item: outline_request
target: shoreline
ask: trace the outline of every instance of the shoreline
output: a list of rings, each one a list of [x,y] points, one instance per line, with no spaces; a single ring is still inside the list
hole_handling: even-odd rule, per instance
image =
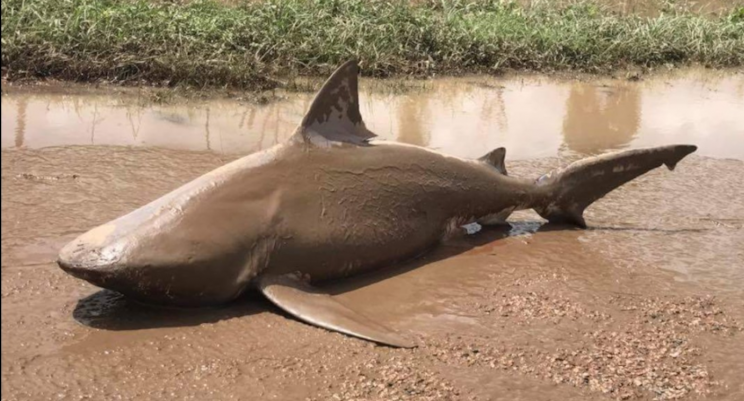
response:
[[[287,96],[299,94],[315,94],[327,77],[317,76],[304,76],[302,77],[284,77],[277,79],[278,85],[271,89],[249,88],[219,88],[211,87],[199,88],[191,86],[161,87],[145,83],[134,84],[103,82],[78,82],[55,79],[29,79],[17,81],[2,80],[1,84],[2,96],[8,96],[32,94],[56,94],[90,96],[122,96],[133,102],[133,97],[143,106],[158,104],[162,105],[221,100],[227,100],[250,104],[264,105],[283,100]],[[434,83],[444,80],[472,80],[473,83],[490,81],[494,82],[520,80],[545,80],[555,83],[590,82],[640,83],[647,81],[674,79],[691,76],[705,79],[719,77],[744,75],[744,69],[734,68],[709,68],[698,65],[643,70],[639,69],[616,70],[610,73],[596,74],[571,71],[561,71],[549,73],[532,71],[507,71],[497,74],[478,74],[472,73],[423,77],[393,76],[383,78],[365,77],[360,78],[360,89],[365,92],[391,94],[404,94],[425,91]]]

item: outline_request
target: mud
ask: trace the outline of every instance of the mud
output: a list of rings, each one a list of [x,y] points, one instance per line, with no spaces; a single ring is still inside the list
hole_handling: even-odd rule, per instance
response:
[[[311,95],[287,95],[284,101],[261,106],[222,101],[144,107],[126,98],[11,93],[2,98],[2,400],[193,399],[197,400],[308,399],[420,400],[693,399],[729,400],[744,399],[744,268],[744,130],[744,78],[740,75],[711,76],[689,73],[640,82],[612,80],[573,82],[542,79],[504,80],[476,77],[430,82],[426,90],[399,95],[363,93],[361,107],[369,128],[387,138],[434,147],[461,156],[478,156],[498,146],[506,146],[510,175],[535,176],[581,156],[616,149],[689,142],[701,147],[672,173],[657,170],[617,190],[587,210],[588,231],[547,227],[533,213],[519,213],[510,229],[484,229],[473,235],[454,238],[421,260],[380,273],[335,283],[326,287],[343,302],[416,339],[423,346],[409,351],[385,348],[302,324],[284,315],[260,297],[251,294],[224,308],[185,310],[148,308],[65,275],[53,262],[59,248],[80,233],[131,210],[228,161],[283,139],[294,130]]]

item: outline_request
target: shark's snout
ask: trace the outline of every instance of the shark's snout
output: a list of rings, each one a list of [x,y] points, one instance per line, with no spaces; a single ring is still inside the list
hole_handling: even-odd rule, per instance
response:
[[[105,283],[106,279],[113,275],[122,256],[121,249],[114,244],[110,244],[102,246],[95,242],[90,241],[87,234],[74,240],[63,247],[58,256],[57,263],[61,269],[73,276],[90,282],[97,285],[101,286]]]
[[[60,255],[57,260],[57,263],[60,268],[67,273],[75,277],[89,281],[95,280],[102,275],[101,269],[98,269],[98,266],[93,266],[84,264],[74,259]]]
[[[101,270],[96,268],[78,264],[71,260],[59,257],[57,263],[62,270],[74,277],[88,281],[92,283],[98,283],[104,281],[104,274]]]

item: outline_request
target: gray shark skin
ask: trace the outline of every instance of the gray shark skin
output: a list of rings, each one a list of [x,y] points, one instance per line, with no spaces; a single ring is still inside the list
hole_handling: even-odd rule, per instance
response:
[[[456,158],[415,146],[374,141],[374,134],[367,130],[359,111],[356,61],[342,65],[325,83],[293,137],[285,143],[225,165],[124,216],[90,230],[65,246],[59,254],[58,265],[71,275],[147,303],[186,306],[206,306],[229,302],[248,289],[258,290],[281,309],[305,322],[383,344],[406,348],[415,344],[400,334],[347,307],[311,286],[315,282],[337,279],[385,267],[416,256],[438,244],[450,232],[469,222],[495,223],[504,221],[512,211],[532,208],[549,221],[585,226],[582,210],[612,190],[662,164],[672,169],[683,158],[697,149],[692,145],[678,145],[627,151],[585,159],[534,180],[509,177],[504,164],[505,149],[499,148],[474,161]]]

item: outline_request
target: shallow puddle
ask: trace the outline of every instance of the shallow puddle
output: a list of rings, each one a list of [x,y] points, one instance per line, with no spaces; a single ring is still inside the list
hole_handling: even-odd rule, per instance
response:
[[[696,143],[700,151],[682,161],[674,172],[658,169],[616,191],[587,209],[587,231],[545,226],[533,212],[515,214],[512,228],[487,228],[473,235],[454,238],[418,261],[382,272],[326,285],[325,289],[350,306],[415,338],[421,347],[408,351],[380,347],[296,322],[254,293],[223,308],[185,311],[144,307],[65,275],[53,262],[60,247],[78,234],[129,211],[236,157],[271,146],[291,134],[312,97],[308,94],[277,93],[284,99],[264,106],[221,100],[143,106],[134,96],[73,95],[8,91],[2,98],[2,394],[3,400],[51,399],[313,399],[591,400],[602,399],[740,399],[744,398],[742,330],[744,316],[744,75],[683,72],[634,82],[607,79],[579,82],[535,77],[502,79],[475,77],[416,82],[404,94],[381,90],[367,80],[360,102],[368,126],[382,137],[429,147],[463,157],[476,157],[498,146],[506,146],[509,174],[533,178],[581,156],[612,150],[679,143]]]
[[[418,82],[406,93],[396,94],[378,90],[363,91],[361,98],[362,113],[368,126],[382,138],[424,146],[462,157],[477,157],[498,146],[506,146],[509,159],[527,159],[557,156],[567,152],[594,154],[616,149],[653,146],[671,143],[693,143],[701,147],[697,154],[711,157],[744,159],[744,75],[709,73],[699,71],[652,78],[639,82],[606,79],[582,82],[536,78],[499,79],[478,77],[446,79]],[[278,143],[292,134],[313,96],[308,93],[278,93],[282,99],[264,106],[225,100],[142,106],[139,98],[128,96],[12,93],[2,97],[2,148],[39,148],[70,145],[112,145],[162,147],[171,149],[241,154],[257,151]]]

